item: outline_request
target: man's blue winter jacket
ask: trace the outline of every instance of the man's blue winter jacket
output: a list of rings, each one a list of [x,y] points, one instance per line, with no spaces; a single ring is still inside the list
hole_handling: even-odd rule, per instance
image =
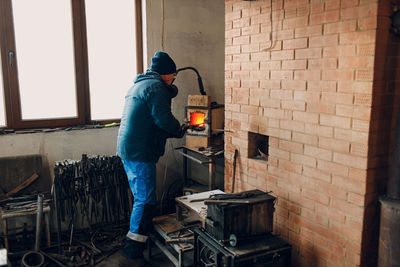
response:
[[[129,90],[125,98],[125,103],[118,135],[117,149],[117,153],[121,158],[133,161],[152,162],[157,162],[160,156],[164,155],[166,139],[170,137],[178,137],[180,130],[180,123],[173,115],[171,111],[171,99],[176,96],[177,90],[175,86],[170,86],[164,82],[159,74],[148,69],[145,74],[138,75],[134,82],[134,84]]]

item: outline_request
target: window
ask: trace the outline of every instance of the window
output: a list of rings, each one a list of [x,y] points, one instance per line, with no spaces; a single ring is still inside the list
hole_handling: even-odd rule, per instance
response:
[[[141,0],[126,0],[115,1],[103,0],[1,0],[0,5],[0,40],[3,71],[4,87],[0,87],[0,127],[4,126],[12,128],[55,127],[83,124],[90,124],[94,121],[108,121],[120,118],[125,94],[131,85],[136,74],[143,70],[141,28]]]

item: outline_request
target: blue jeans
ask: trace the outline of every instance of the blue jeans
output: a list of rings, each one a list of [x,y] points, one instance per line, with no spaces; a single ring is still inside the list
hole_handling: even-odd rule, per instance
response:
[[[125,249],[128,257],[134,257],[137,253],[141,254],[143,250],[141,245],[147,240],[147,236],[152,228],[152,221],[155,204],[155,193],[156,171],[156,163],[131,161],[122,159],[125,171],[127,175],[131,190],[134,198],[134,202],[130,220],[130,229],[127,235],[127,239],[133,248],[129,248]],[[140,242],[139,246],[134,245]]]

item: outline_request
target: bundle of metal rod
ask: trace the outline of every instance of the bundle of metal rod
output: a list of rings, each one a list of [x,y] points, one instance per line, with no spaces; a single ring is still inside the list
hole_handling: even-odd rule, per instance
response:
[[[59,243],[61,242],[61,222],[68,223],[68,230],[72,236],[74,229],[88,228],[92,232],[92,225],[101,225],[114,224],[129,221],[132,204],[130,189],[122,163],[119,157],[115,156],[105,156],[89,157],[82,155],[81,161],[66,161],[57,163],[54,169],[54,186],[53,190],[55,207],[57,216]]]

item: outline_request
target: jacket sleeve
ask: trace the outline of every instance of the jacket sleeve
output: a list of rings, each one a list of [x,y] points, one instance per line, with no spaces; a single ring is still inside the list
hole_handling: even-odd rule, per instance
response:
[[[151,115],[156,125],[160,128],[172,136],[167,137],[173,137],[178,135],[180,131],[180,124],[178,120],[174,117],[171,111],[171,97],[166,86],[160,83],[157,83],[152,86],[149,91],[147,97],[147,104],[150,110]]]

